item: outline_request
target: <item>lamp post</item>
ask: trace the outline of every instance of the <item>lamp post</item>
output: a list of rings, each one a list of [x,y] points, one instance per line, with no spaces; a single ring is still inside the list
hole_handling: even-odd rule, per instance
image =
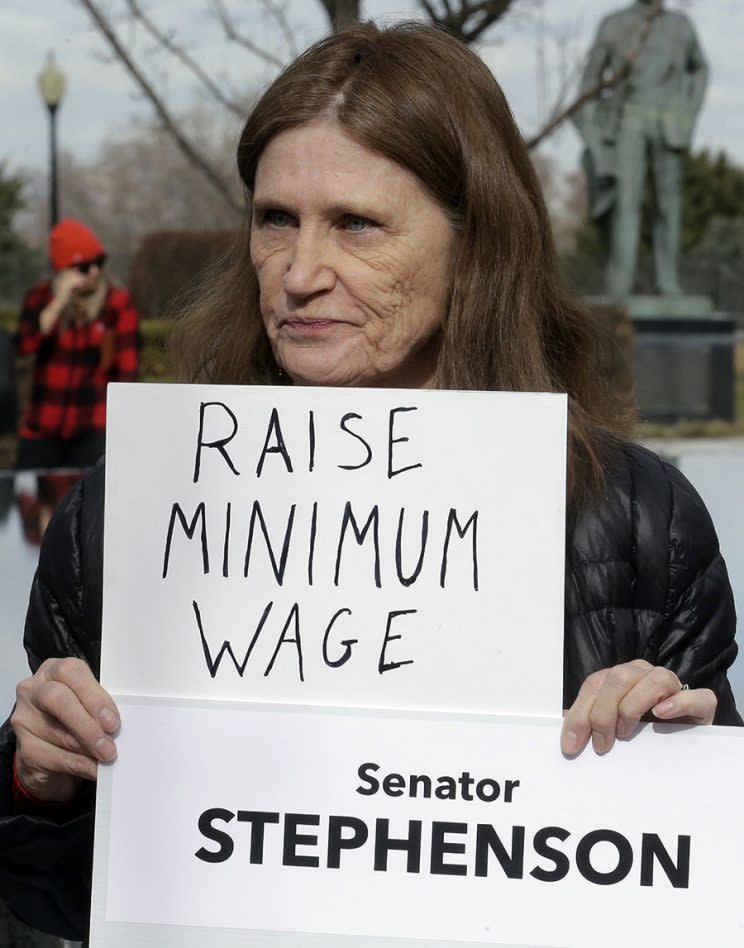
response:
[[[49,112],[50,124],[50,198],[49,202],[50,210],[50,228],[54,227],[58,220],[57,154],[56,139],[56,113],[64,95],[66,87],[66,78],[55,61],[54,54],[50,52],[47,56],[46,64],[38,78],[38,85],[43,100]]]

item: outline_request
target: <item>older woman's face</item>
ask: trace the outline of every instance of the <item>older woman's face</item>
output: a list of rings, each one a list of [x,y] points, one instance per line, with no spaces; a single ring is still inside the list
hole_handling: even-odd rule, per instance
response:
[[[262,317],[278,364],[298,384],[425,386],[431,381],[436,353],[436,338],[444,313],[453,247],[453,233],[445,213],[407,169],[353,141],[337,124],[322,120],[283,132],[271,140],[259,160],[255,182],[250,254],[259,279]]]

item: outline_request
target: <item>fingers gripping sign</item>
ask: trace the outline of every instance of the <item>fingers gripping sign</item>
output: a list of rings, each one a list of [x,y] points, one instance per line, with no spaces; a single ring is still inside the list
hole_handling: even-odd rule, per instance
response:
[[[560,746],[565,755],[574,756],[582,751],[590,740],[596,753],[603,754],[609,751],[617,738],[628,738],[635,732],[643,716],[650,712],[660,720],[704,724],[712,724],[718,699],[710,689],[686,689],[673,671],[639,659],[593,673],[585,680],[573,705],[565,714]]]
[[[98,761],[107,762],[116,758],[116,747],[112,737],[119,726],[119,715],[113,700],[97,681],[88,665],[79,658],[46,659],[34,675],[20,682],[17,688],[17,700],[11,723],[17,739],[16,760],[16,773],[24,789],[34,798],[48,802],[65,803],[73,799],[83,779],[96,780]]]

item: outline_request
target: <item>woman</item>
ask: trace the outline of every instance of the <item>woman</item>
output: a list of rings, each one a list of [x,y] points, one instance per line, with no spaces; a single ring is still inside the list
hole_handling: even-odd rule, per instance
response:
[[[49,256],[55,275],[31,288],[25,296],[15,342],[20,355],[34,355],[33,386],[20,427],[17,465],[18,469],[81,468],[92,467],[103,453],[105,441],[106,388],[108,381],[136,381],[139,363],[138,316],[128,291],[111,284],[105,272],[106,253],[96,234],[78,220],[63,219],[50,231]]]
[[[211,382],[286,383],[566,391],[570,394],[569,505],[567,552],[564,752],[578,754],[591,738],[596,752],[607,752],[617,736],[629,736],[647,711],[664,720],[740,723],[725,673],[736,654],[732,594],[707,511],[684,477],[654,456],[619,440],[628,418],[615,411],[593,375],[594,346],[587,316],[561,283],[543,200],[526,152],[497,83],[475,54],[442,32],[415,24],[380,31],[368,24],[331,37],[304,53],[266,92],[245,126],[238,148],[238,167],[249,194],[246,229],[223,271],[185,313],[175,345],[188,378]],[[94,677],[99,657],[101,586],[102,470],[99,466],[57,513],[47,534],[27,618],[26,641],[36,674],[19,685],[17,709],[2,736],[7,772],[15,766],[14,800],[8,783],[0,841],[13,840],[15,857],[4,892],[16,911],[29,917],[30,889],[37,912],[34,920],[68,935],[85,930],[89,881],[90,783],[96,776],[96,762],[114,759],[118,712]],[[60,882],[63,859],[81,875],[74,885]],[[35,851],[43,849],[48,870],[42,880]]]

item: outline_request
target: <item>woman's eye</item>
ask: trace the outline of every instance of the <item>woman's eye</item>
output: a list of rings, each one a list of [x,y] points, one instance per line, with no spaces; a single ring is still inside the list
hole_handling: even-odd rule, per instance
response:
[[[354,232],[359,232],[364,230],[373,225],[371,220],[360,215],[355,215],[351,214],[346,216],[345,223],[347,229]]]
[[[289,226],[292,220],[291,216],[286,212],[279,210],[267,210],[264,215],[264,222],[276,227],[284,228]]]

